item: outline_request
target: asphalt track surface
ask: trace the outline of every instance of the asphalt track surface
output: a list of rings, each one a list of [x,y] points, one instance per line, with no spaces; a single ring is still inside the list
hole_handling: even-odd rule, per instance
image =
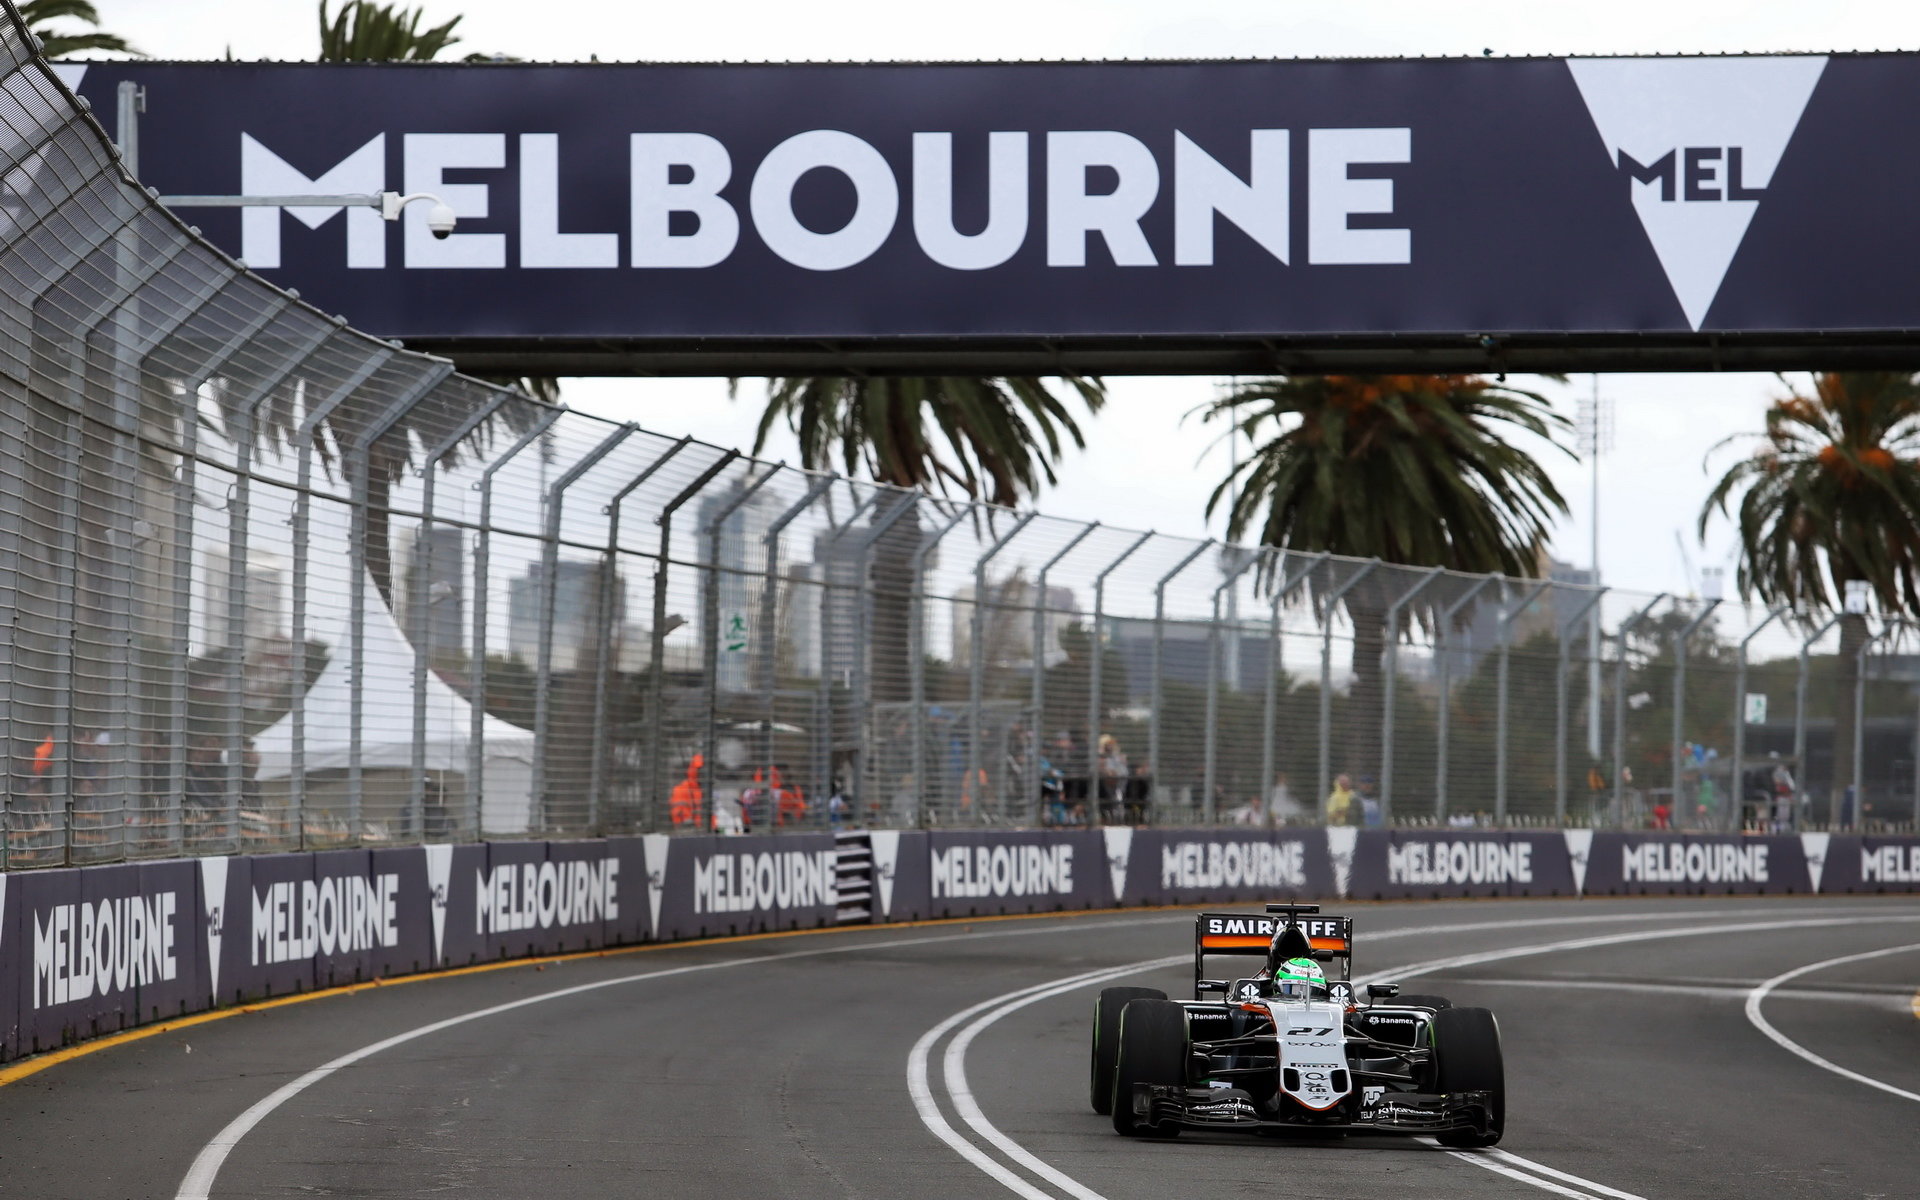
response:
[[[1834,897],[1352,905],[1361,978],[1415,980],[1397,967],[1452,959],[1419,975],[1417,988],[1496,1011],[1506,1044],[1510,1116],[1501,1155],[1456,1155],[1419,1140],[1361,1135],[1338,1141],[1191,1136],[1168,1143],[1122,1140],[1086,1104],[1088,1017],[1097,983],[1064,980],[1170,956],[1181,961],[1114,977],[1184,995],[1190,986],[1191,913],[1155,912],[928,925],[677,947],[422,981],[261,1011],[103,1049],[0,1087],[0,1196],[177,1198],[195,1163],[214,1157],[213,1197],[353,1196],[1010,1197],[1326,1196],[1497,1197],[1907,1197],[1920,1195],[1920,1018],[1920,900]],[[1748,1017],[1754,992],[1788,971],[1846,958],[1776,984],[1751,1005],[1776,1037]],[[314,1070],[356,1052],[360,1058],[327,1074]],[[225,1155],[205,1149],[227,1130]]]

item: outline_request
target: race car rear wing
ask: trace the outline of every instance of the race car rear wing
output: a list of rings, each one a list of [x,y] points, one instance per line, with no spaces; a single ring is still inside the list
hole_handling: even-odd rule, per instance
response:
[[[1321,962],[1341,961],[1343,977],[1349,974],[1352,942],[1352,917],[1319,915],[1319,905],[1290,905],[1272,904],[1265,915],[1242,913],[1201,913],[1196,920],[1195,962],[1195,993],[1224,990],[1226,982],[1205,980],[1204,960],[1207,955],[1267,956],[1275,934],[1291,923],[1298,932],[1299,950]]]

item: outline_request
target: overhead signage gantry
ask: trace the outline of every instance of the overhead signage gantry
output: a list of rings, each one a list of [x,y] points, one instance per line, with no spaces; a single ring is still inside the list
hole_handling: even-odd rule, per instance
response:
[[[143,88],[142,181],[175,196],[431,193],[458,214],[458,232],[437,237],[421,204],[391,226],[367,206],[208,208],[189,217],[250,266],[368,328],[491,373],[1138,372],[1742,369],[1920,364],[1920,55],[1891,54],[1607,59],[961,64],[651,65],[105,63],[59,69],[105,115],[124,80]]]

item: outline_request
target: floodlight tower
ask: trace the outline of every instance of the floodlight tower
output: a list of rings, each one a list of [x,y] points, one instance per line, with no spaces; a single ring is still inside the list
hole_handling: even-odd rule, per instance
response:
[[[1576,403],[1576,436],[1578,452],[1587,460],[1590,468],[1590,561],[1593,586],[1600,585],[1599,520],[1599,459],[1614,448],[1614,400],[1600,396],[1598,378],[1596,373],[1592,378],[1591,396]],[[1589,611],[1588,727],[1587,740],[1590,759],[1597,761],[1601,753],[1601,678],[1599,669],[1601,617],[1598,604]]]

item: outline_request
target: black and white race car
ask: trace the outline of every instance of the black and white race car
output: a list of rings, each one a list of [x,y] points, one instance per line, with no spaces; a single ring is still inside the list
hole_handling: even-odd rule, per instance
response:
[[[1094,1111],[1111,1116],[1117,1132],[1134,1137],[1173,1137],[1181,1130],[1298,1131],[1336,1136],[1355,1131],[1430,1135],[1449,1147],[1488,1147],[1500,1141],[1504,1122],[1504,1070],[1498,1026],[1490,1010],[1455,1006],[1438,995],[1400,995],[1395,984],[1370,983],[1360,1004],[1351,978],[1352,918],[1320,915],[1318,905],[1268,904],[1266,914],[1202,913],[1196,925],[1194,1001],[1177,1002],[1150,988],[1114,987],[1101,991],[1094,1010],[1091,1099]],[[1249,977],[1217,980],[1205,976],[1208,956],[1258,956],[1265,963]]]

